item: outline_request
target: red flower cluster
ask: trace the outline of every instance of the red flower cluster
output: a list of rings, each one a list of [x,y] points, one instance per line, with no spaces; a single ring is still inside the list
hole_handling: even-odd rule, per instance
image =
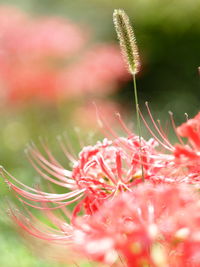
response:
[[[1,101],[8,102],[6,101],[22,102],[35,99],[42,101],[53,102],[63,98],[67,99],[87,93],[97,93],[104,94],[118,88],[118,83],[129,77],[123,65],[119,49],[115,45],[109,44],[97,44],[87,49],[86,44],[89,38],[89,30],[74,24],[66,19],[55,17],[46,17],[32,18],[16,8],[2,6],[0,9],[0,22],[1,26],[0,31],[0,45],[1,49],[0,54],[0,80],[1,86],[0,95]]]
[[[62,245],[64,249],[71,249],[82,256],[109,266],[127,266],[140,267],[148,266],[163,267],[200,266],[200,198],[196,187],[199,188],[200,175],[199,160],[200,147],[199,143],[200,137],[199,113],[194,119],[189,120],[176,129],[177,134],[180,144],[174,146],[170,143],[161,127],[153,121],[154,126],[161,138],[156,137],[151,129],[153,136],[148,142],[129,131],[118,115],[121,125],[127,134],[127,137],[119,137],[108,125],[103,126],[107,129],[107,133],[113,137],[96,143],[96,145],[84,147],[80,153],[77,159],[70,153],[62,140],[60,140],[60,145],[73,166],[71,171],[67,170],[58,163],[44,143],[45,156],[34,146],[28,149],[28,157],[33,166],[45,180],[67,189],[65,193],[54,193],[53,188],[48,186],[53,192],[48,193],[38,188],[32,188],[22,183],[4,171],[4,179],[24,204],[40,210],[50,221],[52,226],[46,226],[27,211],[27,215],[19,214],[12,210],[12,215],[17,224],[35,237],[49,241],[53,244]],[[187,145],[182,141],[181,137],[189,138]],[[63,214],[57,215],[58,209]]]
[[[78,218],[74,237],[75,241],[79,246],[80,252],[95,260],[111,265],[118,262],[119,266],[200,266],[200,246],[199,225],[200,221],[199,206],[199,197],[190,189],[184,185],[178,186],[163,185],[155,186],[146,183],[138,186],[131,192],[122,193],[112,200],[107,201],[93,216],[88,217]],[[119,261],[119,254],[121,257],[121,265]]]

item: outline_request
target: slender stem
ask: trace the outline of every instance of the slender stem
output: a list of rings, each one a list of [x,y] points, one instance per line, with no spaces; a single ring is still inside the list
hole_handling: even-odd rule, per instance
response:
[[[142,139],[141,141],[142,134],[140,120],[139,109],[139,105],[137,92],[136,77],[134,73],[133,76],[133,82],[134,90],[134,94],[135,100],[134,98],[136,110],[137,125],[137,129],[139,138],[140,146],[140,160],[141,162],[141,157],[142,147],[141,149],[142,143]],[[143,183],[144,181],[144,171],[143,164],[141,164],[142,177]]]
[[[134,94],[135,100],[134,98],[136,109],[137,124],[137,128],[140,141],[141,141],[141,127],[140,122],[139,109],[138,105],[139,105],[137,92],[136,77],[134,73],[133,76],[133,80],[134,90]]]

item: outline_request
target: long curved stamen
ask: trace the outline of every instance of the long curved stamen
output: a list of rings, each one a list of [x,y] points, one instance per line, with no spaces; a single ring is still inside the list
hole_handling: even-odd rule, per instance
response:
[[[148,105],[148,102],[145,103],[145,104],[147,108],[148,113],[153,124],[153,125],[157,132],[163,140],[169,147],[174,148],[173,146],[169,141],[162,133],[159,129],[155,121],[154,120]]]
[[[73,163],[76,163],[77,159],[76,160],[75,156],[71,155],[73,154],[69,152],[68,147],[69,146],[66,146],[62,140],[63,139],[59,136],[58,135],[57,139],[63,152],[67,159]]]
[[[34,226],[34,224],[26,217],[21,214],[19,215],[22,217],[21,219],[16,216],[16,212],[13,211],[13,209],[10,209],[10,212],[12,217],[16,223],[18,225],[28,233],[31,235],[40,239],[43,239],[47,241],[62,241],[66,244],[70,242],[71,242],[71,236],[65,236],[61,230],[58,234],[53,233],[50,231],[42,231]]]
[[[55,158],[52,154],[50,150],[46,144],[42,144],[43,147],[45,152],[46,152],[49,159],[48,159],[44,156],[43,155],[39,150],[35,144],[34,143],[31,145],[27,147],[29,148],[25,151],[35,155],[35,157],[36,157],[42,162],[54,171],[59,174],[69,178],[71,177],[71,171],[68,170],[63,167]]]
[[[78,195],[82,194],[87,189],[81,189],[74,191],[66,193],[60,194],[56,194],[48,193],[41,191],[38,190],[34,193],[29,192],[23,189],[22,189],[8,181],[7,182],[12,189],[17,193],[23,197],[31,201],[38,202],[49,202],[64,201],[77,196]]]
[[[174,147],[171,147],[171,143],[170,146],[167,145],[160,140],[151,129],[148,124],[143,115],[141,111],[139,109],[140,115],[146,127],[155,140],[165,148],[168,150],[173,151],[174,151]]]
[[[62,169],[63,169],[63,166],[57,161],[48,147],[47,143],[42,139],[40,139],[40,142],[49,159],[52,164],[59,169],[59,168]],[[34,147],[38,150],[36,151],[39,151],[35,145],[34,144],[33,142]]]
[[[30,162],[36,171],[45,179],[53,183],[63,187],[69,188],[73,188],[75,187],[75,183],[71,183],[71,179],[70,182],[70,184],[68,181],[62,182],[58,181],[54,178],[52,178],[41,170],[28,155],[28,158]],[[45,169],[44,167],[43,169]]]
[[[120,113],[116,113],[116,116],[122,128],[125,132],[125,134],[126,132],[129,137],[130,135],[131,137],[132,133],[127,127],[123,121],[121,117]]]
[[[73,227],[69,225],[66,221],[67,220],[63,218],[63,220],[62,220],[50,210],[47,210],[47,209],[43,211],[47,217],[56,227],[60,229],[60,230],[53,228],[47,225],[36,217],[30,212],[26,205],[23,205],[23,208],[31,219],[33,223],[39,226],[39,227],[43,232],[50,231],[55,234],[61,234],[61,233],[68,236],[68,237],[72,236],[71,232],[72,232]]]
[[[72,175],[71,171],[70,171],[63,169],[58,168],[53,165],[41,155],[36,153],[31,149],[32,150],[27,151],[27,156],[30,161],[33,162],[33,160],[43,169],[48,173],[52,175],[56,178],[68,184],[74,184],[75,182],[71,179],[71,175]],[[68,178],[67,176],[66,174],[68,174]]]
[[[178,133],[177,132],[177,128],[175,124],[174,117],[173,119],[173,114],[170,110],[169,113],[172,125],[174,131],[179,141],[183,146],[184,144],[184,143],[182,139]]]
[[[115,138],[119,137],[118,136],[117,133],[113,130],[102,116],[101,113],[97,107],[95,103],[93,103],[95,107],[96,113],[98,119],[97,120],[100,128],[104,135],[110,139],[110,137]],[[106,131],[105,132],[105,127],[108,130]],[[110,135],[107,134],[110,133]]]
[[[76,201],[81,199],[83,197],[83,193],[82,195],[80,195],[74,199],[66,202],[62,202],[52,201],[54,200],[50,201],[45,201],[47,202],[43,201],[44,202],[40,201],[40,203],[47,203],[45,202],[51,203],[53,202],[55,204],[60,204],[55,207],[42,207],[34,205],[26,201],[18,196],[17,197],[20,201],[30,207],[40,210],[57,210],[65,207],[70,205],[71,204],[75,203]]]

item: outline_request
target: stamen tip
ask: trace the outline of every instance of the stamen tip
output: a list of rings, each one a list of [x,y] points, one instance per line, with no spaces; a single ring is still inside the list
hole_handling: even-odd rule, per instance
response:
[[[119,112],[115,112],[115,116],[117,117],[121,117],[120,113]]]
[[[187,121],[189,118],[188,114],[186,113],[184,113],[184,114],[186,118]]]

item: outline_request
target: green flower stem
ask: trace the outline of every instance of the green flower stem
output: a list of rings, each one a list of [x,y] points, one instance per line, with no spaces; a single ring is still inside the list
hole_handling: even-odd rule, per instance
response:
[[[133,81],[134,91],[134,95],[135,99],[134,99],[136,110],[137,125],[137,129],[139,138],[140,146],[140,161],[141,161],[142,143],[142,139],[141,141],[142,135],[140,119],[139,110],[139,105],[137,91],[136,77],[134,73],[133,75]],[[142,177],[143,183],[144,181],[144,169],[143,164],[141,164]]]

